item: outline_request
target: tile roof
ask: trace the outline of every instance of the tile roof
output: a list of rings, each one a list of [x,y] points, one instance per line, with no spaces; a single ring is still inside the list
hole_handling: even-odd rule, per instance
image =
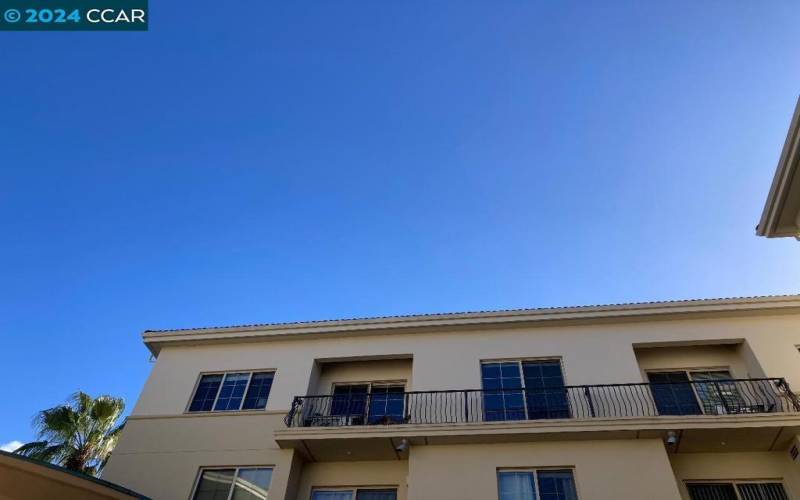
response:
[[[610,308],[638,308],[650,306],[658,306],[727,303],[779,300],[784,299],[800,299],[800,294],[784,294],[782,295],[766,295],[676,300],[599,304],[589,305],[507,309],[433,313],[344,318],[304,321],[286,322],[256,323],[188,328],[145,330],[144,334],[170,333],[175,332],[234,329],[250,329],[262,327],[275,327],[304,325],[313,326],[322,326],[330,324],[366,321],[380,321],[418,319],[431,319],[464,316],[495,314],[566,312]]]

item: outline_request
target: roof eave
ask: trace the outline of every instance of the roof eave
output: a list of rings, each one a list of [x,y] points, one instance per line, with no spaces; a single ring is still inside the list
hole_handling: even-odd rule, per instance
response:
[[[479,326],[507,326],[527,324],[639,318],[644,319],[655,316],[746,311],[759,311],[785,309],[800,309],[800,295],[676,301],[671,302],[521,310],[408,316],[284,324],[242,326],[163,331],[144,331],[142,340],[156,357],[162,345],[178,343],[201,343],[227,341],[275,340],[291,338],[336,335],[345,336],[395,333],[412,330],[429,329],[463,328]]]
[[[756,228],[756,235],[767,237],[798,236],[796,232],[792,233],[780,229],[778,225],[783,207],[786,203],[793,182],[800,182],[800,176],[796,175],[800,158],[800,98],[798,98],[790,125],[776,170],[762,213],[760,221]]]

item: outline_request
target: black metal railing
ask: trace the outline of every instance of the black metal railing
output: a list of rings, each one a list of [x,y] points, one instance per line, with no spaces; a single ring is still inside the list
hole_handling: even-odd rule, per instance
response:
[[[635,417],[655,417],[669,415],[714,415],[800,412],[800,402],[783,378],[736,379],[675,382],[641,383],[494,389],[403,392],[371,394],[295,396],[290,410],[284,420],[288,427],[330,427],[369,425],[467,423],[550,419],[579,419]]]

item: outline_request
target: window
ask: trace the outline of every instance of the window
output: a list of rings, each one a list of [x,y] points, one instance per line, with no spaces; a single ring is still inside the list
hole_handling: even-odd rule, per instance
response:
[[[733,378],[729,371],[706,371],[704,372],[690,372],[691,379],[696,382],[695,389],[703,407],[703,412],[707,414],[722,414],[736,412],[744,405],[744,401],[739,393],[735,383],[729,381]]]
[[[685,372],[681,371],[678,372],[649,373],[648,377],[651,385],[651,389],[659,414],[664,415],[696,415],[701,413],[696,397],[689,381],[689,375]]]
[[[369,384],[359,384],[357,385],[335,385],[333,392],[333,396],[331,402],[331,415],[338,416],[345,416],[357,418],[361,418],[365,415],[366,409],[367,395],[369,391]]]
[[[190,406],[189,411],[210,411],[213,407],[220,384],[224,375],[204,375],[201,378]]]
[[[560,361],[556,360],[533,360],[523,361],[485,362],[481,364],[485,420],[492,421],[534,419],[569,418],[570,414]]]
[[[202,469],[194,492],[193,500],[266,500],[272,476],[272,469],[263,467],[251,468],[237,468]]]
[[[781,482],[724,482],[722,483],[690,483],[686,485],[692,500],[789,500]]]
[[[405,387],[401,384],[379,383],[365,383],[363,384],[338,384],[334,386],[331,402],[330,415],[350,418],[350,424],[385,424],[402,422],[404,418]]]
[[[504,420],[520,420],[525,419],[525,409],[519,362],[509,362],[487,363],[482,364],[482,380],[484,392],[484,404],[485,420],[491,421]]]
[[[196,389],[188,410],[190,412],[256,410],[265,409],[275,372],[235,372],[237,373],[213,374],[202,375]]]
[[[397,490],[393,488],[389,489],[374,489],[358,488],[354,489],[338,489],[316,490],[312,491],[312,500],[397,500]]]
[[[274,374],[270,372],[262,372],[260,373],[253,373],[247,393],[242,408],[244,410],[257,409],[261,409],[265,408],[273,380]]]
[[[214,411],[224,411],[239,410],[241,406],[244,393],[250,377],[250,373],[228,373],[225,377],[218,395],[217,400],[214,406]]]
[[[368,422],[372,424],[381,424],[398,423],[404,421],[404,386],[400,385],[380,384],[371,386]]]
[[[569,418],[567,399],[560,362],[556,360],[521,363],[525,390],[528,419]]]
[[[691,371],[683,371],[657,372],[648,374],[654,399],[660,415],[687,415],[741,413],[747,412],[752,405],[748,406],[740,394],[735,382],[731,382],[732,377],[729,371],[725,370]],[[760,387],[754,387],[754,396],[761,392]]]
[[[500,500],[577,500],[577,496],[572,470],[548,470],[530,470],[498,471],[498,494]]]

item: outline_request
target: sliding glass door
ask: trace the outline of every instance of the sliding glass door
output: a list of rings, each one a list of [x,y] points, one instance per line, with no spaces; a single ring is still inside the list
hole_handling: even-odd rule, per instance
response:
[[[715,414],[738,413],[747,407],[735,383],[730,381],[733,376],[727,371],[704,371],[702,372],[690,372],[690,376],[695,383],[695,390],[701,403],[704,414]]]
[[[702,413],[687,373],[683,371],[648,373],[651,389],[659,415],[698,415]]]
[[[482,364],[482,369],[484,405],[484,420],[489,421],[522,420],[526,418],[525,405],[522,388],[522,382],[519,362],[506,362],[486,363]]]
[[[375,384],[371,386],[369,405],[368,423],[373,424],[393,424],[405,422],[405,388],[403,385],[391,384]]]
[[[524,379],[526,405],[528,412],[528,419],[539,419],[570,418],[569,408],[560,362],[555,360],[548,361],[522,362],[522,368]]]
[[[331,402],[330,415],[351,419],[351,424],[363,424],[367,406],[367,395],[369,391],[369,385],[365,384],[359,384],[355,385],[335,385]]]
[[[745,412],[754,405],[747,405],[735,383],[730,372],[726,370],[697,370],[689,371],[681,370],[666,372],[656,372],[648,374],[651,389],[658,411],[660,415],[689,415],[710,414],[714,415]]]

